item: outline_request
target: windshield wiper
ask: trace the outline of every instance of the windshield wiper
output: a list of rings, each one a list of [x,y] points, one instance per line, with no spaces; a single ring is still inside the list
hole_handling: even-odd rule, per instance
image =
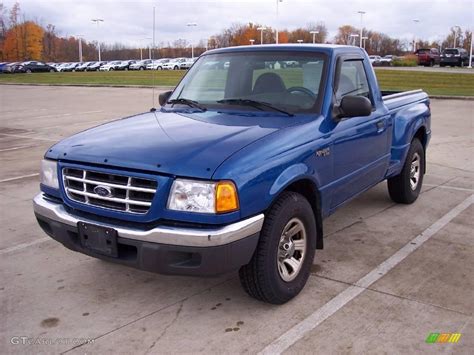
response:
[[[217,103],[227,104],[234,105],[243,105],[250,106],[263,110],[263,108],[268,108],[285,114],[293,118],[294,114],[279,108],[269,103],[250,99],[243,99],[237,98],[235,99],[226,99],[218,100]]]
[[[173,99],[168,101],[167,104],[171,104],[173,105],[178,104],[182,104],[186,105],[190,107],[199,109],[204,112],[205,111],[207,111],[207,108],[200,104],[196,101],[184,98],[180,98],[176,99]]]

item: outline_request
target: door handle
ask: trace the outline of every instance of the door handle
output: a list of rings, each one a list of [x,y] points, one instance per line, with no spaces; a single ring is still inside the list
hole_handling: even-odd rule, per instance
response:
[[[380,120],[376,122],[377,132],[380,133],[384,131],[385,129],[385,122],[384,120]]]

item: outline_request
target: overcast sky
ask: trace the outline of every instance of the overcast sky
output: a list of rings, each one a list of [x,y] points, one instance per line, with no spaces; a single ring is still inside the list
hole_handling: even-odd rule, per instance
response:
[[[382,32],[392,36],[411,40],[415,32],[419,38],[430,40],[439,40],[444,37],[452,26],[459,25],[464,29],[474,27],[474,0],[351,0],[285,0],[279,3],[279,15],[277,19],[276,0],[223,0],[219,1],[163,0],[148,1],[96,0],[20,0],[21,9],[27,17],[36,19],[45,25],[49,23],[54,24],[61,35],[83,35],[87,41],[98,40],[109,43],[119,42],[139,46],[151,41],[145,37],[152,37],[153,7],[156,6],[156,43],[172,41],[180,38],[197,43],[200,39],[205,39],[234,23],[256,22],[276,27],[292,29],[310,22],[324,22],[329,30],[329,40],[336,34],[338,27],[344,24],[360,26],[360,16],[358,10],[366,11],[363,21],[365,27]],[[105,20],[98,31],[91,18],[101,18]],[[3,0],[4,4],[10,9],[14,0]],[[196,22],[198,27],[186,27],[189,22]],[[414,18],[421,20],[418,24],[413,23]]]

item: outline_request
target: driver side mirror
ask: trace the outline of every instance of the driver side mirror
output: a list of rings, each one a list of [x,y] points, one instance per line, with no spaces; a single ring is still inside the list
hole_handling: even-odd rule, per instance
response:
[[[368,98],[361,96],[357,96],[349,95],[344,97],[343,97],[339,105],[334,107],[334,117],[336,121],[340,121],[343,118],[363,116],[369,116],[372,112],[372,104]]]
[[[164,106],[168,101],[168,100],[172,93],[172,91],[166,91],[168,92],[164,92],[160,94],[159,95],[159,102],[160,106]]]

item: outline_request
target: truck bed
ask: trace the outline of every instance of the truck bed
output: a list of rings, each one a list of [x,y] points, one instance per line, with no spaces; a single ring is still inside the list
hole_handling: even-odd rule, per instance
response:
[[[428,97],[428,95],[420,89],[416,89],[418,90],[404,91],[400,92],[396,91],[382,91],[382,97],[385,104],[390,111],[396,110],[402,107],[413,103],[419,101],[426,100]]]

